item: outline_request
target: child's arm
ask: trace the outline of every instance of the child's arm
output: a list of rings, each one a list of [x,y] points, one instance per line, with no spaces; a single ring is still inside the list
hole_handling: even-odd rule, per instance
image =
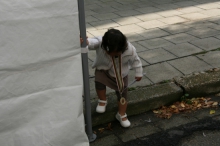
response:
[[[131,67],[135,70],[135,79],[138,81],[140,81],[143,75],[143,72],[142,63],[137,53],[136,54],[136,49],[133,45],[129,44],[129,47],[132,47],[133,52],[130,62]]]
[[[101,42],[100,41],[98,38],[88,38],[88,49],[91,50],[95,50],[99,48]]]

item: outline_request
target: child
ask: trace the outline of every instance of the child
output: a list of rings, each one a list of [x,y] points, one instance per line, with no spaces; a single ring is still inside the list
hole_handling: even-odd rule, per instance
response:
[[[136,75],[135,80],[140,81],[143,75],[142,70],[143,72],[142,65],[140,59],[137,54],[134,46],[129,42],[127,40],[123,33],[116,29],[109,29],[104,35],[103,37],[88,38],[88,48],[91,50],[96,50],[96,58],[93,64],[93,68],[96,68],[95,73],[95,86],[98,97],[99,98],[97,107],[96,112],[100,113],[104,113],[106,109],[107,104],[106,93],[106,86],[107,86],[115,90],[118,98],[118,113],[116,114],[116,118],[120,123],[124,127],[130,127],[130,122],[127,118],[126,112],[127,106],[127,97],[128,75],[130,68],[134,68]]]

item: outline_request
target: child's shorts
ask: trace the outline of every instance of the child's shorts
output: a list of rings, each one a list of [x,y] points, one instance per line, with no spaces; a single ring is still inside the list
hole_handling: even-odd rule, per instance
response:
[[[106,85],[107,86],[112,89],[115,90],[116,94],[118,98],[118,102],[119,101],[121,97],[120,98],[120,93],[118,92],[118,88],[117,83],[115,78],[109,75],[108,71],[104,70],[95,70],[95,86],[97,90],[102,90],[106,89]],[[125,89],[128,85],[128,76],[125,76],[123,79],[124,83],[124,87]],[[125,90],[122,94],[122,98],[123,96],[127,101],[127,91],[128,91],[126,88]]]

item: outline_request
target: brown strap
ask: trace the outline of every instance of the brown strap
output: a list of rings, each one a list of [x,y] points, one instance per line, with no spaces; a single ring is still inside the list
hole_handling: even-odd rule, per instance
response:
[[[122,93],[124,88],[124,84],[122,74],[122,69],[121,71],[122,66],[121,59],[122,61],[121,56],[120,54],[118,57],[119,61],[117,65],[114,57],[110,58],[112,59],[114,71],[115,75],[118,88],[120,94],[122,97]]]

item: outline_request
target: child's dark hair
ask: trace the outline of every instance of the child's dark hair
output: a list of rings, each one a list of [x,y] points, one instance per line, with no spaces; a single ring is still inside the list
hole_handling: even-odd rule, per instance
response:
[[[109,29],[104,35],[102,41],[101,47],[105,50],[110,53],[111,52],[115,51],[117,52],[121,52],[123,53],[127,48],[127,39],[125,35],[120,31],[116,29]]]

